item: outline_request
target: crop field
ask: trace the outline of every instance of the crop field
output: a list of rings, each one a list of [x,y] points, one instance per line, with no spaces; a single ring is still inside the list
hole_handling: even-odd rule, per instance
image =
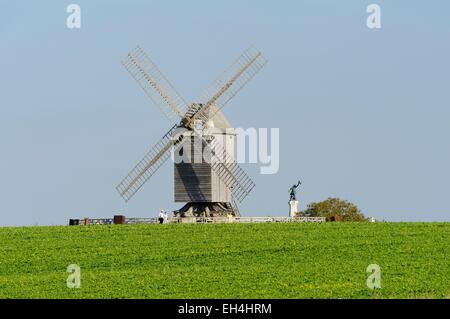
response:
[[[333,223],[315,224],[263,223],[265,224],[138,225],[0,228],[0,298],[450,298],[450,223]],[[369,275],[366,271],[369,264],[378,264],[381,268],[381,289],[368,289],[366,282]],[[78,264],[81,270],[81,287],[71,289],[66,286],[68,264]]]

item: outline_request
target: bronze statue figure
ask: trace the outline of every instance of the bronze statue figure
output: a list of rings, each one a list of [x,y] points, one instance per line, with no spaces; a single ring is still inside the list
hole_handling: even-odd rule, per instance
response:
[[[290,201],[295,201],[296,199],[296,192],[297,188],[302,184],[300,183],[302,182],[298,181],[297,185],[294,185],[290,188],[289,193],[290,191]]]

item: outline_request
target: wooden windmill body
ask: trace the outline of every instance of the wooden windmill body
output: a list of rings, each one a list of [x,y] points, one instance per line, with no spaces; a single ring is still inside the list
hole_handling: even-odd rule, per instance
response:
[[[267,63],[261,53],[251,48],[245,51],[200,97],[198,102],[188,105],[177,92],[143,51],[138,47],[129,53],[123,64],[148,95],[170,120],[180,119],[144,157],[116,188],[127,202],[160,167],[173,155],[174,163],[174,201],[186,203],[180,210],[175,212],[181,216],[209,216],[240,215],[236,203],[241,202],[251,192],[255,185],[248,175],[236,162],[236,136],[234,130],[220,109]],[[188,153],[189,160],[183,161]]]
[[[190,133],[189,137],[185,136],[186,142],[191,145],[186,150],[191,152],[191,159],[196,157],[202,161],[200,162],[191,161],[178,163],[177,160],[174,165],[174,188],[175,202],[188,203],[177,212],[182,216],[191,216],[195,215],[214,216],[221,216],[229,214],[238,215],[239,213],[233,199],[232,191],[206,160],[202,158],[204,149],[198,147],[200,143],[195,143],[195,133]],[[213,139],[221,145],[234,161],[236,160],[236,136],[235,131],[227,120],[222,112],[218,111],[207,124],[207,128],[203,132],[205,140],[209,140]]]

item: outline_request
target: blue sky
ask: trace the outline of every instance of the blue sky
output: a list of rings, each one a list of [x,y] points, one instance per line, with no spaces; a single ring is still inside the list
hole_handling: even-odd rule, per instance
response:
[[[299,195],[301,209],[311,202],[335,196],[355,202],[366,215],[393,221],[449,221],[450,175],[450,88],[450,3],[446,1],[181,1],[44,1],[37,2],[0,0],[0,197],[1,225],[65,224],[72,217],[109,217],[117,213],[138,217],[153,216],[162,208],[169,210],[179,208],[180,204],[173,203],[173,167],[168,162],[129,203],[125,204],[113,188],[144,154],[171,126],[122,67],[119,61],[137,44],[144,48],[181,94],[190,102],[251,43],[261,50],[269,61],[264,70],[225,107],[224,112],[235,127],[280,128],[280,172],[274,175],[260,175],[258,165],[244,165],[258,186],[241,207],[244,215],[287,215],[288,188],[300,178],[303,183]],[[71,2],[81,5],[82,27],[78,31],[66,28],[66,8]],[[381,6],[382,29],[368,30],[366,8],[372,2]]]

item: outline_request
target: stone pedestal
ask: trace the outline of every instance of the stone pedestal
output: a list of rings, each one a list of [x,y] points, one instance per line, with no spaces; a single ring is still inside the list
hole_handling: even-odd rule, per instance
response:
[[[291,217],[295,217],[298,212],[298,201],[296,200],[293,200],[289,201],[289,216]]]

